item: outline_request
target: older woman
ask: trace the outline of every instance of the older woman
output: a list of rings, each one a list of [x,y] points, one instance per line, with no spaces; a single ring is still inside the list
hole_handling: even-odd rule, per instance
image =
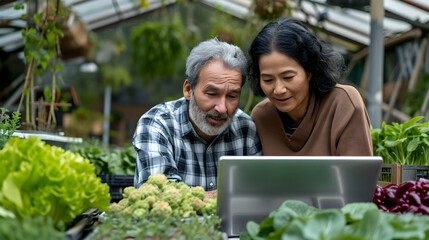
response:
[[[261,30],[253,41],[249,50],[251,61],[249,69],[250,83],[255,94],[268,97],[254,107],[252,113],[262,144],[264,155],[305,155],[334,156],[344,155],[353,156],[373,155],[369,118],[363,101],[359,93],[354,87],[338,83],[345,69],[342,56],[335,52],[320,40],[304,25],[300,21],[290,18],[280,18],[273,22],[269,23]]]

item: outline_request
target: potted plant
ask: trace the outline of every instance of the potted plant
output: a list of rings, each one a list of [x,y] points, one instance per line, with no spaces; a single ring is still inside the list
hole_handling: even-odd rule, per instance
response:
[[[424,118],[421,115],[403,123],[397,123],[387,124],[383,121],[381,128],[377,128],[371,129],[374,155],[383,157],[383,163],[379,185],[384,186],[393,183],[398,185],[408,181],[415,181],[421,177],[429,179],[429,122],[418,122]]]

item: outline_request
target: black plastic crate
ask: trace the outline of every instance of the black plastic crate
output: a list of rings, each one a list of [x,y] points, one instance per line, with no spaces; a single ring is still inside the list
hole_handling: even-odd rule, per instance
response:
[[[109,193],[112,199],[111,202],[116,202],[120,201],[123,197],[122,195],[123,193],[123,189],[126,187],[135,185],[134,184],[134,175],[112,175],[103,174],[99,175],[96,175],[101,178],[101,182],[103,183],[107,183],[109,185],[110,189]]]
[[[103,183],[107,183],[107,180],[109,175],[103,174],[99,175],[96,176],[100,178],[101,178],[101,182]]]
[[[429,179],[429,166],[411,165],[402,165],[402,182],[411,181],[409,180],[415,181],[419,178],[422,178]]]

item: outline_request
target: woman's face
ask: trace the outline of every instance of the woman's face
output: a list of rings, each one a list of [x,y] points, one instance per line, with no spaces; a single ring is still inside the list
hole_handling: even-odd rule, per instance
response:
[[[307,110],[310,95],[309,90],[309,83],[311,78],[311,74],[308,76],[303,67],[296,61],[292,58],[284,54],[277,51],[274,51],[267,55],[262,55],[259,60],[260,78],[260,84],[263,91],[276,108],[280,111],[288,114],[295,122],[300,122],[304,116]]]

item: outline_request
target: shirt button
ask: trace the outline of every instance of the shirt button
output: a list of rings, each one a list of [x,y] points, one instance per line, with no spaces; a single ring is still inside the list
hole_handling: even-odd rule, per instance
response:
[[[210,182],[209,185],[212,186],[214,185],[213,182]]]

